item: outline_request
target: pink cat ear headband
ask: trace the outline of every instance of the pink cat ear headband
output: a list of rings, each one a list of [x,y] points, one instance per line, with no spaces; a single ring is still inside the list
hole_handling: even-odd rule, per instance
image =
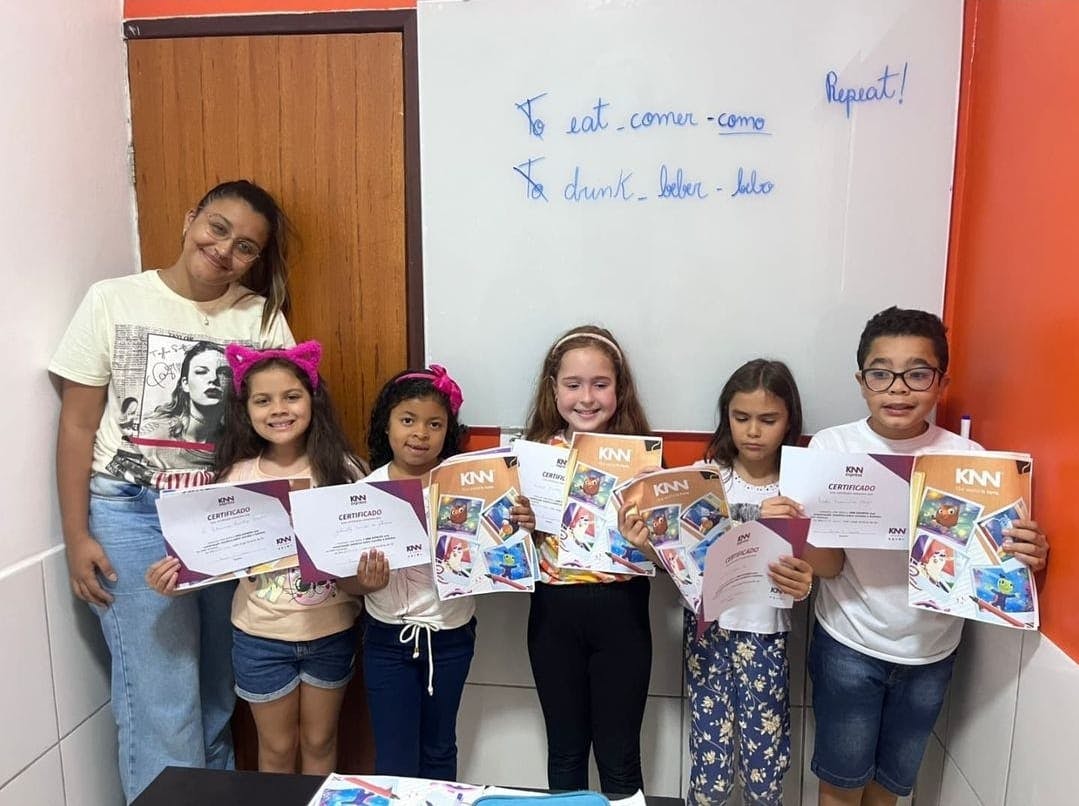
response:
[[[409,379],[422,379],[431,381],[435,389],[447,396],[449,402],[450,410],[453,415],[457,414],[463,402],[463,397],[460,387],[449,375],[444,367],[433,363],[426,371],[407,373],[397,378],[395,382],[399,382]]]
[[[310,340],[286,349],[271,349],[259,350],[236,343],[226,345],[225,352],[226,359],[233,373],[233,390],[239,395],[244,380],[250,369],[257,362],[273,358],[283,359],[295,365],[307,375],[313,389],[319,386],[318,370],[322,354],[322,346],[318,341]]]

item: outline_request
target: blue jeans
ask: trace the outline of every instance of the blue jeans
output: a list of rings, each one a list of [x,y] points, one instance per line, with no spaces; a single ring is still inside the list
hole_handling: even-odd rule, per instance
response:
[[[94,606],[112,657],[112,707],[118,730],[120,779],[129,803],[168,765],[232,769],[234,761],[229,723],[236,697],[232,689],[230,608],[234,584],[224,583],[170,599],[157,593],[143,580],[147,567],[164,556],[164,544],[156,509],[157,491],[97,474],[90,480],[90,532],[101,544],[117,574],[118,581],[100,580],[115,599],[108,607]]]
[[[429,657],[426,631],[420,628],[417,637],[402,641],[402,625],[387,624],[365,615],[363,621],[363,672],[375,743],[375,774],[454,781],[457,773],[456,720],[465,682],[474,652],[476,619],[458,629],[431,632],[431,653]]]
[[[878,659],[846,646],[833,638],[817,623],[809,651],[808,669],[813,683],[813,703],[816,725],[814,752],[811,769],[821,780],[840,788],[859,789],[873,779],[888,791],[902,797],[911,794],[930,733],[939,713],[953,671],[956,653],[934,663],[919,665],[899,664]]]

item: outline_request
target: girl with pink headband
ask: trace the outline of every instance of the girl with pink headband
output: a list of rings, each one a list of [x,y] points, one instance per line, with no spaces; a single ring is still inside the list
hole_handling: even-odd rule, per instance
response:
[[[474,597],[439,601],[430,564],[390,572],[389,585],[365,598],[363,666],[376,749],[376,774],[455,780],[457,771],[456,717],[475,646],[476,628]],[[442,366],[434,365],[425,370],[408,370],[393,377],[383,387],[373,407],[368,435],[369,456],[376,468],[367,479],[372,481],[411,478],[428,479],[430,471],[445,459],[459,452],[464,430],[457,417],[463,400],[460,388]],[[526,498],[519,497],[509,517],[524,528],[533,529],[536,520]]]
[[[303,582],[297,569],[272,568],[239,581],[232,602],[232,653],[236,694],[250,704],[258,735],[258,770],[325,775],[334,770],[337,762],[337,724],[346,686],[353,675],[358,607],[353,595],[369,594],[385,586],[390,576],[384,554],[374,550],[361,556],[355,577],[312,584]],[[318,485],[347,484],[361,479],[365,468],[350,448],[318,370],[322,352],[319,342],[309,341],[288,349],[257,350],[238,344],[228,344],[224,353],[232,372],[232,389],[225,420],[225,432],[217,446],[214,466],[220,480],[238,482],[303,477]],[[149,567],[146,581],[161,594],[174,594],[180,561],[168,557]]]

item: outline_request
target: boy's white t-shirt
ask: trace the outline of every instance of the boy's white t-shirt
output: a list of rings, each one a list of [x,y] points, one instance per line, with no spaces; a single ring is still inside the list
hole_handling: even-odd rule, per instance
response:
[[[380,622],[397,625],[416,623],[442,629],[455,629],[466,625],[473,617],[475,610],[475,597],[464,597],[443,601],[439,600],[430,563],[391,571],[389,582],[386,587],[364,597],[366,613]],[[363,481],[389,481],[389,463],[374,470]],[[427,491],[424,487],[425,507]]]
[[[777,608],[765,605],[741,605],[724,612],[718,621],[719,626],[724,630],[771,634],[790,631],[791,609]],[[741,523],[759,519],[761,502],[779,494],[778,483],[762,485],[752,485],[745,481],[731,468],[720,468],[725,492],[730,507],[732,520]],[[696,465],[718,466],[713,462],[701,462]]]
[[[843,570],[834,578],[822,579],[816,601],[816,618],[826,632],[839,642],[860,652],[893,663],[916,665],[933,663],[950,655],[958,647],[964,620],[908,606],[908,553],[895,550],[846,549]],[[915,455],[923,453],[983,450],[977,443],[931,424],[923,435],[903,440],[888,440],[874,432],[865,418],[854,422],[822,430],[812,438],[809,448],[842,452]]]

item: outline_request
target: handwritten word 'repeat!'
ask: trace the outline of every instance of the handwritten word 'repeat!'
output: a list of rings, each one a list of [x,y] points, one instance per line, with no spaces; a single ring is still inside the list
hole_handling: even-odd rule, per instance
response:
[[[826,102],[840,104],[845,107],[846,118],[850,118],[852,107],[856,104],[887,102],[893,101],[902,104],[906,83],[909,63],[904,63],[901,71],[894,72],[886,64],[881,75],[869,84],[848,86],[841,85],[839,75],[834,71],[829,71],[825,78]]]

